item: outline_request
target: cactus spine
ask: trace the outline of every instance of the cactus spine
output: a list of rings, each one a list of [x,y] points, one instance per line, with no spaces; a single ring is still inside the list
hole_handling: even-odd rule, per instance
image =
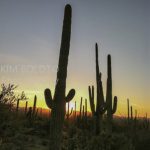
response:
[[[113,108],[112,105],[112,80],[111,65],[111,55],[108,55],[107,60],[107,88],[106,97],[107,113],[107,129],[110,134],[112,130],[112,124],[113,114],[116,112],[117,108],[117,98],[115,95],[114,99]]]
[[[94,86],[90,87],[89,85],[89,97],[91,109],[92,113],[96,120],[95,134],[98,135],[100,132],[101,131],[102,117],[106,110],[106,105],[104,100],[103,89],[101,78],[101,73],[99,71],[98,55],[98,46],[96,42],[95,48],[96,64],[96,79],[97,95],[97,104],[95,109],[94,98]]]
[[[65,96],[66,86],[67,71],[68,61],[69,52],[70,46],[71,26],[71,21],[72,9],[70,5],[68,3],[65,8],[63,26],[62,37],[61,44],[59,60],[57,75],[54,97],[52,99],[52,95],[50,89],[46,89],[45,92],[45,98],[47,106],[51,109],[52,109],[51,114],[50,134],[49,147],[50,150],[59,150],[61,149],[62,137],[62,130],[66,111],[66,102],[68,102],[72,100],[75,94],[75,90],[74,89],[70,90],[67,96]]]

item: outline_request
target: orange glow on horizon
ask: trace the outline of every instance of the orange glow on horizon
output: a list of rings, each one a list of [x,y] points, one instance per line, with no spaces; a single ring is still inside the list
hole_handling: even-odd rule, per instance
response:
[[[132,102],[134,100],[131,100],[129,104],[133,106],[133,115],[134,117],[135,111],[136,109],[138,113],[137,114],[138,117],[144,117],[147,112],[148,117],[150,117],[150,111],[148,107],[144,107],[144,105],[136,104]],[[123,101],[121,95],[118,99],[118,105],[117,112],[114,114],[117,116],[126,117],[127,115],[127,102],[125,98]],[[44,94],[41,92],[40,91],[37,95],[37,107],[45,109],[49,109],[46,105],[44,98]],[[80,111],[80,102],[81,96],[78,94],[77,94],[74,99],[70,102],[70,110],[71,112],[71,108],[75,109],[75,100],[76,102],[76,111]],[[34,94],[30,94],[28,102],[28,107],[32,107],[33,105],[34,98]],[[87,108],[88,112],[91,112],[89,101],[87,94],[85,97],[87,98]],[[25,102],[23,101],[20,102],[20,107],[25,107]],[[83,96],[83,106],[85,103],[85,99]],[[66,103],[66,110],[68,109],[68,105]]]

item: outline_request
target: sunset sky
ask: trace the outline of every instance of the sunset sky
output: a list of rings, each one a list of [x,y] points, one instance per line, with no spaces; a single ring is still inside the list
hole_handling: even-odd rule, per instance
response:
[[[107,54],[111,54],[112,60],[113,95],[117,95],[119,100],[118,105],[117,115],[126,115],[127,111],[126,100],[128,97],[133,106],[133,109],[137,109],[140,116],[141,116],[147,112],[150,117],[150,44],[150,0],[0,0],[0,83],[12,83],[19,85],[18,92],[25,91],[26,95],[30,98],[32,104],[35,93],[38,99],[37,105],[46,108],[44,97],[44,89],[48,87],[54,92],[59,54],[62,28],[64,8],[67,3],[71,4],[72,8],[72,26],[71,43],[68,68],[67,89],[66,94],[72,88],[76,88],[76,95],[72,103],[76,100],[79,104],[81,96],[88,99],[88,85],[95,85],[95,42],[97,42],[99,46],[99,55],[100,71],[102,72],[102,76],[104,91],[104,95],[106,92]],[[90,110],[89,103],[88,104],[89,111]]]

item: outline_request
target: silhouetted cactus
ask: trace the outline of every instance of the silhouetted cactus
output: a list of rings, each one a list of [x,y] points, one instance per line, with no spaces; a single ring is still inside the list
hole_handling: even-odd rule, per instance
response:
[[[87,119],[87,99],[85,99],[85,116]]]
[[[16,112],[18,112],[19,108],[20,99],[18,97],[17,101]]]
[[[80,112],[79,117],[81,120],[82,116],[82,107],[83,109],[82,102],[82,98],[81,96],[80,105]]]
[[[131,105],[130,109],[131,113],[131,120],[133,120],[133,110]]]
[[[98,46],[96,42],[95,48],[96,62],[96,78],[97,94],[97,100],[96,98],[97,102],[96,106],[95,108],[94,99],[94,86],[90,87],[89,85],[89,95],[90,105],[92,113],[96,120],[95,134],[98,135],[100,133],[102,124],[102,115],[105,113],[106,109],[106,104],[104,100],[103,89],[101,78],[101,74],[99,70],[98,55]]]
[[[77,116],[76,111],[76,102],[75,100],[75,104],[74,113],[74,119],[76,119],[76,114]]]
[[[82,117],[84,120],[85,114],[84,106],[83,104],[82,113]]]
[[[72,115],[73,111],[73,107],[71,108],[71,112],[70,110],[70,106],[68,101],[68,107],[66,115],[66,117],[68,120],[71,115]]]
[[[26,101],[25,108],[25,115],[27,113],[28,105],[28,101]]]
[[[33,110],[32,115],[34,116],[36,113],[36,108],[37,100],[37,96],[35,94],[33,106]]]
[[[111,65],[111,55],[108,55],[107,60],[107,86],[106,97],[107,113],[107,129],[110,134],[112,130],[112,124],[113,114],[116,112],[117,108],[117,98],[115,95],[114,99],[113,108],[112,105],[112,80]]]
[[[20,101],[23,100],[27,100],[28,99],[25,94],[24,91],[20,94],[22,95],[18,95],[16,98],[17,104],[16,108],[16,112],[18,112],[19,108]]]
[[[64,18],[63,25],[62,37],[61,44],[60,52],[59,61],[57,72],[57,77],[54,96],[52,99],[52,95],[50,89],[46,89],[45,92],[45,98],[47,106],[51,109],[52,109],[51,114],[50,133],[50,138],[49,149],[52,150],[59,150],[61,149],[62,135],[62,130],[65,116],[66,110],[66,102],[68,102],[72,100],[75,94],[75,90],[74,89],[70,90],[67,96],[65,96],[66,86],[67,70],[69,51],[70,45],[71,25],[71,21],[72,9],[70,5],[68,3],[65,8]]]
[[[129,99],[127,99],[127,106],[128,118],[128,124],[129,126],[130,118],[130,108]]]

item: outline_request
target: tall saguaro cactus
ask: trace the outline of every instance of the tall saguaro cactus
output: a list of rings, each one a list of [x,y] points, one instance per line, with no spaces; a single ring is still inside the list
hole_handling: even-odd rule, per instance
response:
[[[112,107],[112,80],[111,65],[111,55],[108,55],[107,60],[107,90],[106,97],[107,113],[107,128],[108,132],[111,132],[112,130],[112,124],[113,114],[116,112],[117,108],[117,99],[116,95],[114,98],[114,102]]]
[[[97,103],[95,108],[94,99],[94,86],[90,87],[89,85],[89,97],[91,109],[92,113],[96,120],[95,134],[97,135],[99,134],[101,129],[102,115],[105,113],[106,109],[106,105],[104,100],[103,89],[101,78],[101,74],[99,70],[98,55],[98,46],[96,42],[95,48],[96,64],[96,78],[97,94]]]
[[[51,109],[52,109],[51,113],[50,132],[50,138],[49,149],[52,150],[59,150],[61,149],[62,135],[62,130],[65,116],[66,110],[66,102],[68,102],[72,100],[75,94],[75,90],[73,89],[70,90],[67,96],[65,96],[66,87],[67,69],[68,64],[68,60],[70,45],[71,27],[71,23],[72,9],[70,5],[68,3],[65,8],[64,16],[63,27],[61,43],[60,51],[58,68],[57,73],[57,77],[54,96],[52,99],[52,95],[50,89],[46,89],[45,92],[45,98],[47,106]]]

